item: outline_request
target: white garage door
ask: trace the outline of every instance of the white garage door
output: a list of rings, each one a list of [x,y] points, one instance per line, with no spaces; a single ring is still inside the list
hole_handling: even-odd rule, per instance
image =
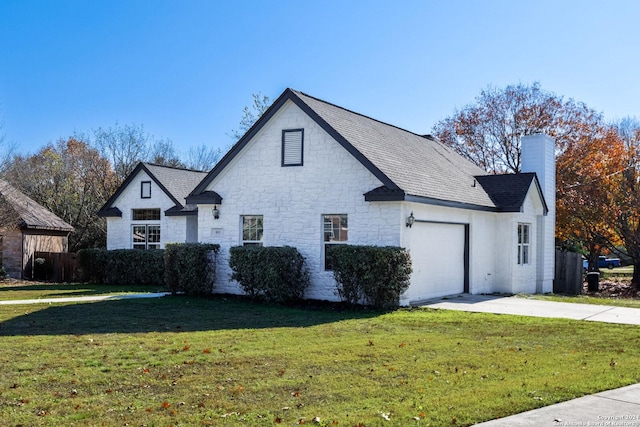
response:
[[[464,293],[465,271],[465,224],[420,223],[416,222],[411,229],[411,255],[413,267],[413,271],[409,296],[410,301],[415,301],[449,295]]]

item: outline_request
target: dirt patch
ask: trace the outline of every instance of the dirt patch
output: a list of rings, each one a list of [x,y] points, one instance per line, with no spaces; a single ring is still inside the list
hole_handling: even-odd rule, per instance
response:
[[[586,281],[583,285],[583,294],[595,297],[618,299],[623,298],[636,299],[640,299],[640,289],[637,288],[631,285],[631,280],[628,278],[618,278],[616,279],[604,279],[599,281],[599,290],[596,292],[589,292]]]
[[[0,280],[0,287],[12,287],[21,286],[40,285],[47,284],[46,282],[32,281],[28,281],[11,278],[7,278],[3,280]]]

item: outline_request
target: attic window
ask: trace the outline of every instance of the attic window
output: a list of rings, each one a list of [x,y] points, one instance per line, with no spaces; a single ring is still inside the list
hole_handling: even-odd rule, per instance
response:
[[[141,184],[141,198],[145,199],[147,198],[151,198],[151,181],[142,181]]]
[[[291,129],[282,131],[282,166],[303,166],[303,145],[304,129]]]

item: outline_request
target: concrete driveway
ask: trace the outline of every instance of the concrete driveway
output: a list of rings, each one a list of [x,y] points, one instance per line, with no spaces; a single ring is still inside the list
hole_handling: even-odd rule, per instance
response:
[[[558,318],[625,324],[640,325],[640,309],[599,305],[545,301],[523,296],[476,295],[462,294],[427,301],[419,305],[426,307],[440,309],[503,314],[508,314],[539,317]]]

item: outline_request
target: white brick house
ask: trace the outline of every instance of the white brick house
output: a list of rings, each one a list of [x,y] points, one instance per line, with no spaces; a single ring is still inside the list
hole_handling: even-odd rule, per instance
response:
[[[541,159],[522,160],[540,169],[521,174],[491,176],[431,137],[418,135],[375,120],[288,88],[244,136],[186,198],[186,206],[197,206],[197,241],[221,244],[216,283],[216,292],[240,293],[239,285],[231,280],[228,265],[229,248],[236,245],[295,246],[306,258],[311,278],[307,298],[336,299],[334,279],[325,255],[335,244],[362,244],[402,246],[410,251],[414,269],[411,286],[401,302],[408,303],[455,293],[528,292],[551,292],[553,279],[554,183],[553,140],[541,135],[523,138],[523,157],[537,156]],[[109,248],[115,248],[122,237],[109,236]],[[110,225],[108,233],[126,233]],[[133,179],[129,184],[140,191]]]
[[[185,198],[198,182],[204,178],[207,173],[167,167],[146,163],[139,163],[119,188],[97,214],[107,219],[107,249],[127,249],[134,248],[145,249],[164,248],[166,243],[177,242],[198,242],[197,217],[196,207],[186,205]]]

